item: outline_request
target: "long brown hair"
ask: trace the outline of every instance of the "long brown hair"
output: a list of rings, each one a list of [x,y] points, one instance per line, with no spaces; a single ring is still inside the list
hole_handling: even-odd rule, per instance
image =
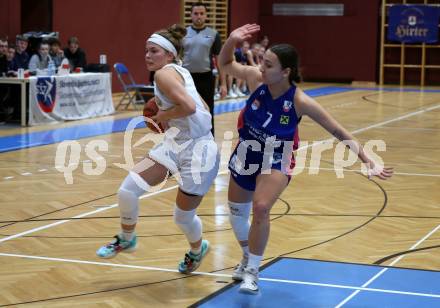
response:
[[[301,77],[299,71],[299,57],[297,52],[295,48],[288,44],[276,44],[268,49],[275,53],[283,69],[287,68],[291,69],[289,76],[289,82],[291,83],[295,82],[297,83],[301,81]]]
[[[187,32],[185,28],[182,25],[178,24],[173,24],[173,25],[169,27],[166,29],[162,29],[156,32],[155,33],[164,37],[170,41],[173,45],[177,51],[178,55],[181,55],[182,49],[182,40],[185,36]]]

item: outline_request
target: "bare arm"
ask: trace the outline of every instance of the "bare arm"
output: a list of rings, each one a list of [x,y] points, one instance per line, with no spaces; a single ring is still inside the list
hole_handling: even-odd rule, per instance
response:
[[[236,62],[234,56],[234,52],[235,46],[249,38],[255,33],[259,31],[259,26],[255,24],[248,24],[234,30],[230,35],[223,46],[218,58],[219,62],[218,63],[221,70],[226,74],[231,75],[237,78],[246,80],[250,90],[254,91],[262,81],[261,73],[258,68],[251,66],[245,66],[240,64]]]
[[[358,141],[341,125],[318,103],[306,94],[300,89],[298,87],[295,96],[295,107],[298,117],[305,115],[307,115],[330,133],[336,138],[341,141],[353,151],[357,154],[360,160],[367,165],[370,170],[369,175],[373,176],[374,175],[382,179],[388,179],[393,173],[392,168],[386,168],[382,166],[378,166],[374,161],[369,158]]]
[[[162,122],[191,115],[196,111],[196,104],[190,95],[189,95],[184,87],[182,77],[172,68],[165,68],[167,69],[162,69],[156,72],[155,77],[155,81],[161,92],[174,103],[174,107],[164,111],[160,111],[153,119],[158,122]]]
[[[219,83],[220,93],[220,97],[222,98],[226,97],[227,93],[226,79],[226,75],[220,67],[219,68],[218,61],[218,55],[214,55],[215,61],[217,67],[218,73]]]
[[[199,97],[202,102],[205,109],[205,110],[209,112],[210,111],[209,107],[205,101],[200,95],[199,93]]]

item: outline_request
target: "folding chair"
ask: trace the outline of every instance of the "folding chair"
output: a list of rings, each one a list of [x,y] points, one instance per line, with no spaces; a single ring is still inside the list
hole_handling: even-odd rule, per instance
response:
[[[124,64],[120,63],[115,63],[114,68],[121,83],[125,92],[123,96],[116,107],[117,110],[121,105],[124,106],[126,110],[130,104],[133,104],[135,110],[137,109],[136,104],[141,103],[141,104],[145,103],[143,95],[147,93],[153,95],[154,91],[154,87],[143,84],[136,84],[133,79],[127,68]]]

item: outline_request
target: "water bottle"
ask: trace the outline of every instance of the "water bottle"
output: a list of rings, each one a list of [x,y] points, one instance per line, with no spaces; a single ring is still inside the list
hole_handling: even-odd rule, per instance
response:
[[[56,71],[55,65],[53,61],[51,60],[50,59],[48,66],[48,75],[51,76],[55,75]]]

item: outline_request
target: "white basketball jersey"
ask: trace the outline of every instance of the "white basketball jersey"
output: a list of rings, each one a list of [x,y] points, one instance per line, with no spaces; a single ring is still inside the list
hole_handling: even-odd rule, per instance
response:
[[[169,126],[178,128],[181,132],[177,135],[179,139],[195,139],[207,135],[211,129],[211,115],[209,111],[205,109],[205,107],[197,91],[192,78],[188,70],[171,62],[163,67],[173,67],[181,76],[184,82],[184,86],[187,92],[196,103],[196,112],[186,117],[169,120]],[[154,83],[154,92],[156,97],[156,101],[159,108],[164,111],[175,106],[175,104],[165,96]]]

